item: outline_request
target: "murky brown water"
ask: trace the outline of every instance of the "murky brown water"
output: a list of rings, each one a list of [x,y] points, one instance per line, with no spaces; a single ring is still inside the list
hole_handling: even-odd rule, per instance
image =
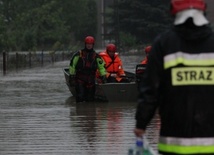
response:
[[[49,66],[23,70],[23,71],[8,73],[6,76],[0,75],[0,154],[3,155],[85,155],[123,155],[127,154],[128,147],[132,146],[135,140],[133,132],[135,122],[134,117],[136,103],[90,103],[76,104],[65,83],[62,67],[68,67],[69,61],[59,62]],[[142,58],[133,57],[122,57],[125,70],[134,71],[135,66]],[[154,120],[148,133],[148,137],[156,148],[157,132],[157,122]]]

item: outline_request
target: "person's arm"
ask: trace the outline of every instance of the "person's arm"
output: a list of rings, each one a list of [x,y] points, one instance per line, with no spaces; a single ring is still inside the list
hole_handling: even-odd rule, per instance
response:
[[[97,54],[96,60],[98,68],[98,70],[100,74],[100,76],[106,76],[107,73],[105,67],[104,68],[105,64],[105,63],[102,58],[98,55]]]
[[[106,83],[107,81],[107,76],[108,74],[105,68],[105,63],[102,58],[98,55],[97,54],[96,60],[98,68],[98,73],[99,71],[100,78],[102,82],[102,83]]]
[[[75,75],[76,73],[76,65],[79,59],[79,52],[78,52],[74,53],[74,54],[71,59],[70,62],[69,71],[70,75]]]
[[[135,120],[136,118],[136,127],[134,131],[135,135],[137,136],[141,136],[143,135],[145,131],[147,126],[153,117],[158,106],[158,104],[159,88],[161,81],[163,70],[163,61],[161,47],[159,42],[155,42],[153,46],[151,47],[153,47],[148,59],[148,63],[141,82],[139,88],[138,105],[136,111]]]
[[[122,60],[118,57],[119,59],[119,68],[118,73],[120,77],[126,76],[126,75],[123,68]]]

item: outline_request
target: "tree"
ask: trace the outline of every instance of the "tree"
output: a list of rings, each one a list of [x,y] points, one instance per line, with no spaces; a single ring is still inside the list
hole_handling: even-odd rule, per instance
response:
[[[169,1],[167,0],[161,0],[163,1],[155,0],[123,0],[119,0],[119,1],[118,5],[113,7],[118,7],[119,19],[117,16],[116,18],[114,14],[111,15],[113,20],[112,25],[112,26],[115,31],[118,30],[116,27],[119,21],[119,30],[122,31],[123,33],[127,33],[132,35],[136,38],[138,43],[149,43],[161,32],[162,32],[168,28],[169,28],[170,24],[172,23],[169,14]]]
[[[87,35],[91,35],[96,36],[97,30],[97,9],[96,5],[95,0],[72,0],[68,1],[63,1],[63,3],[60,3],[59,6],[61,6],[63,9],[63,14],[62,18],[66,23],[67,26],[69,26],[69,29],[71,40],[81,41],[82,42],[84,37]]]
[[[76,42],[80,40],[82,41],[84,36],[89,34],[96,35],[96,31],[97,21],[96,4],[94,0],[73,0],[69,1],[53,0],[0,0],[0,24],[1,22],[0,31],[0,41],[1,47],[13,50],[20,50],[45,49],[49,49],[57,44],[59,47],[60,43],[63,47],[71,45],[72,44],[76,45]]]

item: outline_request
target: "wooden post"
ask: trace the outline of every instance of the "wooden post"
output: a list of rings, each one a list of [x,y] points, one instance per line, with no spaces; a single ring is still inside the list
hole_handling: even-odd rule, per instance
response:
[[[52,56],[52,65],[54,62],[55,53],[56,52],[52,53],[51,58]]]
[[[24,68],[28,67],[27,66],[27,54],[24,54]]]
[[[62,61],[64,61],[64,50],[62,53]]]
[[[18,70],[19,61],[18,63],[19,60],[18,59],[18,53],[16,51],[16,70]]]
[[[42,49],[41,56],[41,65],[42,67],[44,63],[43,59],[44,57],[44,53]]]
[[[6,52],[3,52],[3,75],[7,74],[6,73]]]
[[[29,68],[31,68],[31,52],[29,52]]]

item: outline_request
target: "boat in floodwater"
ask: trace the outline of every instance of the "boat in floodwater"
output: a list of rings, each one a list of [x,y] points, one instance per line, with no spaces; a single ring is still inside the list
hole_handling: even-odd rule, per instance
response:
[[[95,98],[97,101],[112,102],[137,102],[137,98],[138,92],[136,82],[136,78],[134,73],[129,72],[125,71],[126,75],[126,76],[129,80],[129,82],[123,83],[107,83],[103,84],[101,83],[96,83],[96,87]],[[66,83],[70,91],[73,96],[77,96],[76,95],[75,87],[69,83],[69,70],[68,68],[64,68],[63,70],[65,78]]]

